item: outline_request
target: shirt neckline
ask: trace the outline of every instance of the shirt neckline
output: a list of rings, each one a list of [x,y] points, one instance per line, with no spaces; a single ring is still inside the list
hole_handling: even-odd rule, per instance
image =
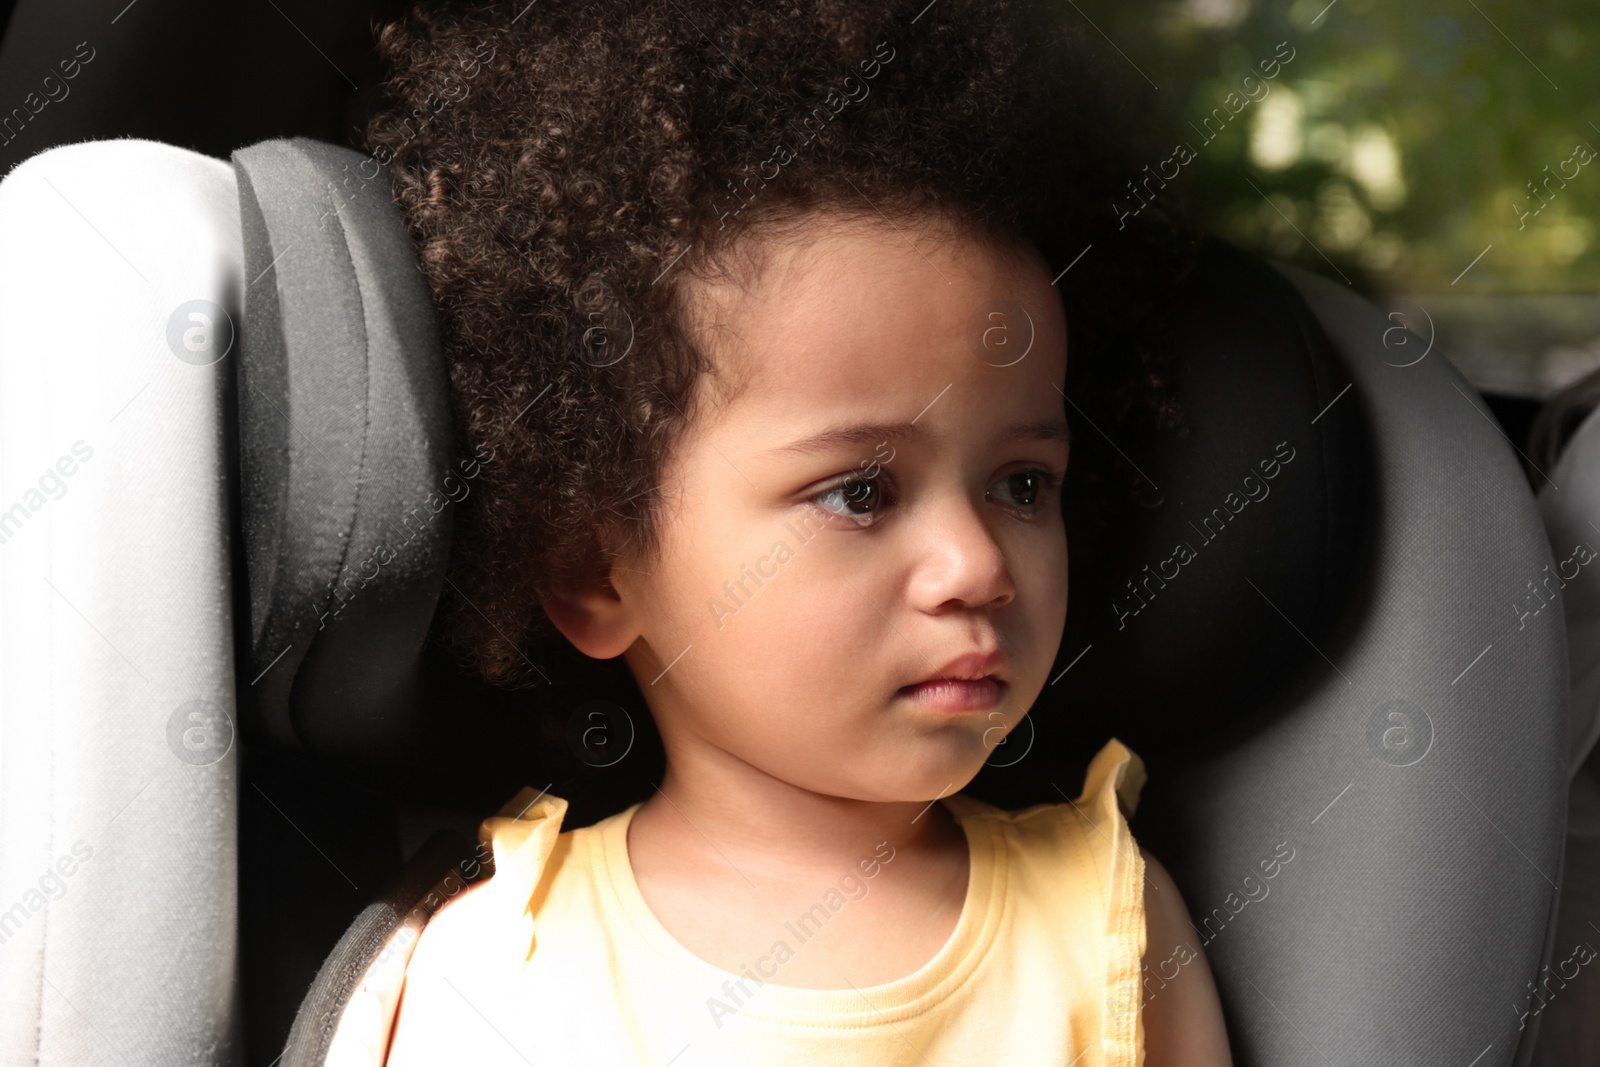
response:
[[[958,794],[939,800],[959,823],[967,840],[969,864],[967,892],[954,930],[941,948],[913,973],[873,986],[818,989],[778,985],[769,980],[757,987],[746,975],[728,971],[696,955],[670,933],[646,903],[636,881],[627,848],[627,831],[643,801],[594,826],[601,847],[594,851],[595,875],[606,907],[625,920],[665,966],[674,981],[684,980],[686,989],[705,989],[705,996],[726,999],[725,983],[742,981],[751,995],[735,1006],[741,1018],[814,1025],[823,1022],[837,1026],[873,1026],[890,1024],[922,1013],[954,992],[976,970],[998,930],[1006,884],[1006,856],[995,821],[981,817],[984,805]],[[792,950],[805,951],[792,936],[784,937]]]

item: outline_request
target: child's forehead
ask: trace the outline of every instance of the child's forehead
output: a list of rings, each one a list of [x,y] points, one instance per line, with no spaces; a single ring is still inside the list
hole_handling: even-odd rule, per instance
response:
[[[799,437],[804,430],[847,422],[899,423],[928,414],[943,423],[947,410],[965,411],[969,422],[986,420],[990,412],[1040,419],[1058,406],[1065,368],[1065,332],[1059,299],[1042,267],[978,242],[909,243],[914,236],[884,226],[879,232],[833,232],[806,248],[802,264],[782,262],[782,250],[765,259],[765,277],[754,286],[730,286],[711,300],[699,334],[713,360],[718,395],[713,417],[747,444]],[[983,338],[1001,328],[1016,329],[1011,351],[1027,353],[1015,361],[984,345]]]
[[[963,231],[883,219],[819,225],[772,240],[757,253],[743,252],[738,266],[713,279],[693,278],[686,282],[692,334],[722,370],[738,370],[742,385],[764,377],[780,387],[883,368],[882,357],[897,351],[980,345],[972,325],[1012,317],[1031,334],[1052,332],[1063,316],[1058,295],[1050,285],[1043,259]]]

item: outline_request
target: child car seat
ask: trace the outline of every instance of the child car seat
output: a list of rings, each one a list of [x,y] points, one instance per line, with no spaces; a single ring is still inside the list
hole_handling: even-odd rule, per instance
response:
[[[426,641],[449,551],[448,475],[461,480],[430,303],[381,167],[348,150],[299,138],[251,145],[227,163],[150,141],[67,144],[32,157],[0,183],[0,518],[18,516],[0,546],[0,901],[0,1056],[42,1063],[319,1064],[351,990],[390,934],[442,879],[474,876],[471,828],[523,783],[544,786],[549,753],[504,744],[508,705],[440,666]],[[1478,393],[1420,339],[1338,284],[1209,242],[1175,322],[1180,397],[1195,432],[1129,454],[1163,502],[1144,519],[1072,559],[1072,606],[1057,668],[1026,723],[968,791],[1004,806],[1053,801],[1110,732],[1144,755],[1151,776],[1132,829],[1174,873],[1216,975],[1237,1064],[1527,1064],[1547,998],[1565,819],[1567,667],[1560,613],[1505,610],[1553,561],[1532,494]],[[635,799],[625,760],[584,799],[591,818]],[[427,819],[413,789],[416,767],[439,771],[459,800]],[[278,1005],[300,1007],[289,1031]]]
[[[1593,955],[1600,910],[1593,907],[1600,898],[1600,753],[1595,743],[1600,734],[1600,587],[1591,573],[1600,544],[1600,407],[1590,410],[1562,449],[1537,494],[1556,562],[1556,574],[1540,598],[1559,599],[1567,633],[1571,694],[1567,760],[1570,776],[1566,860],[1558,915],[1556,972],[1569,978]],[[1535,1064],[1593,1063],[1600,1058],[1600,984],[1573,981],[1574,988],[1550,1003],[1541,1033]]]

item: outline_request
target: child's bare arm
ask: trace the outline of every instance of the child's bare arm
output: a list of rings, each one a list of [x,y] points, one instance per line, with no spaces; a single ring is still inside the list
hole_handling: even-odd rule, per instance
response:
[[[1158,986],[1154,981],[1146,984],[1144,1011],[1145,1067],[1233,1067],[1217,990],[1209,966],[1188,921],[1188,910],[1173,879],[1155,857],[1141,848],[1146,867],[1145,907],[1147,923],[1147,941],[1143,964],[1166,980]],[[1175,963],[1178,973],[1166,979]]]

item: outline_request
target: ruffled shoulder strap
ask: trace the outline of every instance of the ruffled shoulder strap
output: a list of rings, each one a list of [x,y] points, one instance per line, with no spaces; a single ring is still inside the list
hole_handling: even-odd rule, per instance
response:
[[[526,946],[521,963],[531,958],[536,941],[532,908],[532,898],[558,840],[568,805],[565,799],[524,787],[494,816],[484,820],[479,827],[479,842],[491,846],[495,871],[481,891],[490,897],[488,904],[515,934],[517,947]]]
[[[1108,792],[1115,797],[1118,808],[1125,819],[1131,819],[1135,813],[1143,787],[1147,780],[1146,768],[1141,758],[1116,738],[1111,738],[1091,761],[1078,802],[1081,806]]]
[[[1139,1067],[1144,1057],[1142,1014],[1142,959],[1147,943],[1144,901],[1145,864],[1126,821],[1136,809],[1147,776],[1142,759],[1114,737],[1092,758],[1076,808],[1089,823],[1087,841],[1107,882],[1105,936],[1107,971],[1101,1017],[1102,1062],[1108,1067]]]

